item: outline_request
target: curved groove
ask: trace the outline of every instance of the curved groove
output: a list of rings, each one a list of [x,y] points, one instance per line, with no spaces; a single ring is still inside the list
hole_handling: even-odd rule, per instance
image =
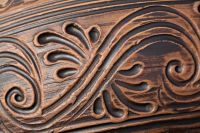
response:
[[[163,79],[163,84],[165,89],[170,97],[171,97],[176,100],[179,100],[179,102],[184,101],[184,102],[188,101],[192,100],[191,101],[196,99],[199,98],[200,94],[200,92],[195,93],[195,94],[184,96],[179,95],[173,92],[166,82],[167,82],[163,77],[162,81]]]
[[[143,82],[136,84],[132,84],[120,81],[121,80],[117,80],[115,81],[117,85],[118,84],[120,86],[130,90],[139,91],[137,92],[141,91],[144,91],[149,89],[149,85],[145,82]]]
[[[98,115],[102,113],[103,111],[102,100],[99,96],[95,101],[93,107],[93,112]]]
[[[118,88],[115,84],[111,84],[112,87],[115,94],[121,102],[131,109],[134,113],[135,111],[140,112],[150,112],[153,108],[151,104],[149,103],[138,103],[131,101],[124,95],[123,96],[123,92],[121,92],[120,88]]]
[[[145,39],[140,43],[147,43],[149,40],[149,42],[152,41],[157,42],[155,41],[164,40],[169,40],[171,41],[167,43],[170,43],[175,42],[176,45],[180,45],[183,46],[184,49],[189,53],[193,60],[195,65],[194,68],[194,72],[191,77],[186,80],[182,82],[177,82],[174,80],[169,80],[175,85],[181,87],[179,86],[183,86],[186,85],[188,82],[193,80],[197,74],[198,68],[199,70],[198,66],[198,62],[197,64],[198,57],[194,54],[193,53],[188,47],[188,45],[179,37],[178,37],[171,35],[163,34],[165,35],[158,35],[154,36],[149,39]],[[167,76],[168,77],[170,78],[168,79],[171,79],[168,73],[169,72],[166,72]]]
[[[33,125],[20,122],[18,124],[18,121],[15,121],[17,125],[23,126],[24,128],[28,128],[36,130],[45,129],[43,128],[48,128],[54,122],[58,119],[61,118],[62,115],[68,113],[72,110],[72,106],[67,106],[58,114],[56,114],[47,122],[41,124],[37,124]],[[103,45],[104,44],[108,44],[114,39],[111,38],[115,37],[115,34],[117,34],[117,29],[121,29],[121,27],[123,27],[127,21],[131,20],[132,18],[127,17],[130,19],[122,19],[124,20],[120,21],[120,24],[119,24],[112,29],[115,29],[111,31],[104,41]],[[179,12],[170,8],[166,7],[163,7],[157,6],[157,8],[154,6],[151,7],[149,7],[142,9],[142,11],[140,13],[136,12],[135,15],[131,15],[134,17],[138,17],[137,16],[150,12],[148,11],[152,12],[157,10],[161,10],[161,11],[166,9],[167,12],[174,11],[176,12],[174,13],[179,15]],[[97,55],[84,74],[79,78],[82,79],[81,77],[86,77],[84,76],[88,75],[88,71],[95,67],[99,58],[99,55]],[[98,90],[87,103],[87,105],[82,108],[80,110],[76,110],[74,114],[73,115],[77,114],[77,111],[79,113],[86,108],[87,108],[87,106],[97,94],[100,91]],[[83,80],[79,80],[78,81],[76,85],[71,88],[72,92],[81,86],[81,83],[83,83]],[[66,94],[61,97],[61,101],[67,99],[70,94],[71,96],[71,92]],[[73,105],[74,110],[79,104],[76,102],[74,106]],[[57,107],[57,104],[53,104],[53,107]],[[196,31],[196,30],[192,24],[192,28]],[[59,101],[57,101],[54,103],[59,103]],[[109,46],[108,45],[104,45],[103,49],[105,46]],[[82,104],[81,106],[85,105],[86,104]],[[190,20],[188,19],[186,18],[186,20]],[[132,51],[135,51],[136,47],[135,49]],[[123,60],[125,59],[123,58],[122,58]],[[78,101],[79,103],[80,101],[80,100]],[[155,7],[156,9],[153,8]],[[50,108],[52,107],[51,105]],[[46,108],[47,109],[50,107]],[[116,67],[118,67],[117,65]],[[105,80],[104,82],[106,82]],[[102,85],[101,87],[103,87]],[[10,119],[12,119],[11,117]],[[100,50],[101,52],[101,49]]]
[[[46,11],[55,9],[69,6],[81,4],[84,2],[81,0],[68,1],[59,5],[60,4],[54,5],[52,5],[60,2],[63,2],[63,0],[58,0],[56,1],[52,1],[44,3],[39,6],[37,6],[31,7],[27,9],[22,12],[20,12],[20,11],[10,15],[9,16],[7,19],[1,21],[4,23],[7,22],[14,20],[15,20],[19,17],[20,18],[27,16],[30,16],[39,12],[44,12]],[[181,0],[182,1],[174,2],[174,4],[187,4],[187,2],[190,3],[194,2],[194,0],[190,2],[186,1],[185,2]],[[89,2],[93,2],[93,0],[84,0],[85,3]],[[7,17],[8,16],[3,16],[3,17],[1,16],[0,18],[3,19]],[[148,2],[152,0],[147,0],[144,2]],[[127,2],[126,3],[129,1],[125,0],[123,0]],[[119,4],[121,3],[117,3],[115,4]],[[133,1],[128,0],[131,2]],[[95,0],[97,1],[99,0]],[[114,4],[113,2],[112,4]],[[122,2],[121,4],[123,4]],[[5,21],[6,20],[8,21]]]
[[[57,71],[57,76],[60,78],[65,78],[73,75],[77,73],[77,70],[74,68],[63,68]]]
[[[152,6],[151,8],[149,7],[142,9],[128,16],[117,24],[111,31],[106,38],[100,48],[99,48],[97,53],[99,53],[103,51],[109,44],[110,43],[112,42],[113,38],[117,32],[122,27],[129,21],[134,17],[136,17],[143,14],[155,11],[165,11],[174,13],[179,15],[179,13],[177,11],[167,7],[156,6]],[[179,26],[172,23],[166,22],[160,22],[163,24],[159,25],[159,22],[154,22],[151,26],[151,24],[147,24],[150,26],[140,27],[144,30],[138,29],[136,32],[135,30],[131,31],[128,36],[130,37],[134,35],[133,33],[135,32],[135,35],[138,31],[138,33],[154,27],[155,26],[159,27],[163,25],[163,27],[168,27],[168,26],[179,31],[179,29],[181,33],[185,33],[186,34],[184,29]],[[58,100],[50,106],[45,109],[46,110],[50,110],[51,107],[51,110],[56,107],[60,105],[56,104],[59,103],[65,99],[67,99],[69,95],[77,89],[81,84],[79,83],[77,84],[75,84],[69,92],[63,96]],[[94,77],[96,79],[91,80],[90,84],[91,83],[94,83],[95,80],[99,78],[98,77],[97,75],[104,69],[99,69],[101,70],[97,72]],[[122,42],[127,40],[125,38],[129,38],[126,36],[123,38],[125,39],[119,39],[124,41],[121,41],[121,45],[123,44]],[[85,72],[81,77],[85,77],[86,76]],[[84,91],[88,91],[88,89],[84,89]],[[191,36],[187,34],[186,37]],[[81,80],[77,82],[84,82]],[[89,85],[87,87],[91,86],[93,85]],[[192,25],[193,29],[195,28]],[[91,69],[91,67],[87,68],[90,69]],[[132,34],[131,36],[130,34],[131,32]],[[65,112],[64,110],[61,111]],[[93,64],[90,65],[93,66]],[[84,108],[87,106],[83,107]],[[192,42],[194,42],[193,40]],[[147,28],[148,27],[150,28]],[[90,101],[89,102],[90,104]]]
[[[79,82],[76,82],[70,91],[69,90],[66,94],[59,98],[61,99],[56,101],[55,102],[46,108],[43,109],[43,113],[45,114],[53,110],[58,106],[56,105],[60,105],[64,99],[65,100],[69,98],[69,97],[72,93],[73,92],[80,87],[83,83],[84,79],[87,79],[84,77],[88,77],[86,76],[82,76],[78,79],[82,79],[77,81]],[[84,74],[87,75],[89,75],[93,69],[94,69],[96,65],[99,61],[101,56],[99,55],[97,55],[94,59],[90,67],[86,70]]]
[[[140,64],[134,64],[130,69],[126,70],[121,70],[120,69],[119,74],[126,76],[133,76],[139,74],[142,70],[142,65]]]
[[[38,76],[37,76],[41,81],[41,76],[39,67],[38,63],[39,64],[37,59],[33,52],[24,44],[23,44],[19,41],[13,38],[5,37],[1,38],[0,39],[0,43],[4,43],[6,42],[17,45],[22,51],[25,56],[26,56],[28,60],[30,60],[34,67]]]
[[[144,8],[137,11],[133,13],[132,13],[123,19],[118,23],[112,29],[109,33],[104,40],[102,44],[98,50],[97,53],[99,53],[105,50],[109,44],[113,41],[113,37],[115,37],[118,32],[118,30],[122,28],[128,21],[132,21],[130,20],[139,16],[144,15],[151,12],[158,11],[163,11],[173,13],[180,16],[188,22],[191,26],[195,32],[196,34],[197,32],[197,31],[194,27],[192,23],[189,19],[182,14],[180,13],[176,10],[168,7],[160,6],[150,6],[145,8]],[[57,106],[58,106],[59,101],[57,101],[49,107],[46,109],[49,110],[55,108]],[[79,80],[77,85],[76,83],[76,85],[72,87],[72,91],[73,90],[79,87],[81,82],[83,81]],[[89,74],[85,73],[81,76],[80,80],[81,79]],[[95,63],[91,63],[88,69],[91,69],[94,64]],[[61,101],[66,98],[67,98],[67,95],[62,97],[61,98],[60,102]],[[84,106],[81,110],[83,110],[88,106]],[[89,103],[87,103],[87,105],[92,102],[89,101]],[[78,111],[80,112],[82,111]]]
[[[136,27],[136,28],[131,30],[122,37],[118,43],[118,45],[115,45],[112,51],[116,51],[124,44],[121,42],[124,42],[128,39],[126,38],[130,38],[132,36],[137,34],[148,30],[154,28],[158,27],[169,28],[176,30],[183,34],[194,44],[196,44],[194,40],[192,38],[190,34],[186,32],[183,28],[178,25],[174,24],[170,22],[152,22],[148,23],[144,25]],[[109,55],[110,53],[110,58],[114,56],[113,55],[116,53],[114,52],[110,52]],[[110,60],[109,58],[106,60]]]
[[[124,53],[120,58],[121,59],[118,59],[108,73],[104,78],[108,80],[104,80],[102,83],[98,83],[100,84],[100,87],[96,89],[98,90],[92,95],[90,99],[83,108],[82,108],[75,114],[79,113],[79,114],[86,108],[87,108],[99,93],[105,85],[107,81],[109,81],[112,76],[116,71],[117,69],[124,60],[126,60],[127,56],[128,58],[130,54],[132,54],[138,50],[143,47],[143,48],[148,46],[150,44],[154,42],[161,41],[162,43],[162,39],[171,37],[180,38],[176,40],[181,40],[181,38],[166,34],[160,35],[159,35],[152,37],[153,36],[144,39],[138,44],[133,46],[130,48],[125,52]],[[100,75],[100,71],[98,71],[98,72],[95,76],[94,78],[96,78],[99,73]],[[88,91],[90,90],[86,90],[89,88],[85,88],[84,91]],[[183,45],[186,43],[180,43]],[[196,59],[198,58],[194,57],[192,58]],[[100,69],[98,70],[102,70],[104,69]],[[93,83],[96,81],[91,82]],[[87,87],[90,86],[89,84]],[[176,43],[175,43],[176,45],[178,44]],[[197,69],[196,66],[195,69]],[[79,98],[80,100],[80,97]]]
[[[32,72],[32,68],[29,63],[20,56],[14,53],[10,52],[1,52],[0,54],[0,58],[9,58],[15,60],[25,67],[28,72],[31,73]]]
[[[124,111],[122,109],[114,107],[113,103],[112,105],[111,97],[108,91],[104,90],[106,91],[103,91],[103,98],[105,102],[104,102],[108,112],[110,113],[108,114],[110,114],[114,117],[118,118],[123,117],[124,113]]]
[[[0,19],[5,19],[0,21],[2,21],[2,24],[7,22],[15,20],[20,17],[20,18],[33,15],[39,12],[44,12],[50,10],[57,9],[55,8],[60,8],[64,6],[70,6],[76,4],[82,3],[82,0],[79,0],[71,1],[58,5],[52,6],[52,4],[58,3],[64,1],[62,0],[58,0],[56,1],[52,1],[44,3],[39,6],[35,6],[25,10],[22,12],[20,11],[8,16],[5,16],[1,17],[0,15]],[[85,0],[84,1],[88,2],[90,1],[94,1],[92,0]]]
[[[189,38],[191,36],[186,33],[185,32],[183,28],[175,24],[168,22],[153,22],[148,24],[147,24],[140,27],[140,28],[138,27],[132,30],[122,37],[117,43],[114,47],[113,49],[106,58],[104,62],[100,67],[98,72],[97,72],[93,78],[82,92],[78,97],[76,103],[77,106],[78,104],[79,99],[82,100],[81,96],[82,97],[83,95],[81,94],[84,94],[89,91],[89,88],[93,86],[96,82],[109,62],[114,55],[114,53],[116,53],[124,43],[127,40],[131,37],[136,34],[147,30],[152,28],[159,27],[169,27],[177,30],[178,31],[179,31],[185,35]],[[65,95],[62,97],[57,101],[53,104],[49,107],[54,107],[54,108],[60,105],[55,105],[60,101],[65,100],[62,98],[67,98],[67,96],[68,96],[81,84],[76,84],[74,88],[73,86],[72,89],[68,92],[66,96]],[[141,42],[140,44],[135,46],[136,47],[131,48],[128,53],[131,53],[140,47],[146,46],[145,45],[145,43],[150,43],[148,42]],[[128,54],[124,55],[122,59],[124,60]],[[92,97],[97,95],[97,92],[99,92],[98,90]],[[65,111],[68,112],[66,110],[62,110],[63,114]],[[119,66],[119,64],[117,64],[113,66]],[[91,99],[86,103],[90,103]],[[84,106],[83,108],[87,107],[88,106]],[[112,36],[110,39],[112,40]],[[105,84],[101,84],[101,86],[103,85]],[[160,40],[159,36],[158,39]],[[48,108],[50,108],[48,107],[47,110],[49,110]],[[166,37],[165,34],[164,37]],[[150,41],[151,43],[151,38]],[[111,75],[113,74],[108,74]],[[108,79],[110,78],[105,78]],[[74,107],[75,109],[75,104]],[[168,36],[170,36],[169,34]],[[180,38],[179,40],[181,40]],[[154,39],[153,41],[155,41]],[[113,69],[112,71],[114,71]],[[105,80],[104,82],[106,82]],[[68,105],[67,107],[69,107]],[[140,46],[141,45],[143,46]],[[120,59],[121,61],[121,58]]]
[[[11,109],[16,112],[22,114],[29,114],[34,112],[39,109],[39,108],[41,104],[41,97],[39,87],[37,83],[25,72],[19,68],[14,66],[9,65],[7,66],[1,66],[0,70],[0,74],[7,72],[13,72],[18,74],[27,79],[31,85],[34,92],[34,102],[31,107],[24,108],[22,109],[18,107],[12,105],[12,104],[9,99],[11,98],[12,94],[16,93],[16,91],[15,90],[11,91],[9,91],[6,95],[6,102]]]
[[[53,124],[51,123],[57,119],[53,119],[56,118],[61,117],[62,115],[68,112],[67,108],[69,109],[71,106],[66,106],[68,107],[66,108],[60,112],[61,113],[55,115],[54,117],[49,120],[48,119],[48,124],[47,122],[40,124],[34,124],[34,125],[22,123],[22,122],[14,120],[16,123],[17,124],[21,124],[25,127],[23,128],[29,128],[33,129],[34,127],[34,130],[38,130],[42,129],[46,127],[46,128],[50,126],[48,125],[49,123]],[[93,101],[92,99],[94,99],[98,93],[99,91],[99,90],[98,88],[98,92],[95,93],[92,97],[87,103],[87,105],[86,105],[82,108],[80,109],[82,110],[78,110],[76,111],[80,111],[79,112],[83,110],[87,107],[89,103]],[[129,49],[129,53],[130,51],[132,54],[132,50],[136,50],[132,48],[131,51]],[[113,65],[117,67],[120,65],[115,64],[117,65]],[[124,60],[124,58],[120,58],[120,60]],[[78,114],[76,113],[78,112],[74,113],[74,114]],[[138,47],[138,46],[139,45],[135,46]],[[11,117],[10,119],[12,119]],[[126,56],[125,57],[126,59]]]
[[[69,34],[77,37],[82,43],[82,45],[83,43],[86,49],[91,49],[91,47],[87,38],[84,33],[84,32],[81,28],[74,24],[70,24],[65,27],[65,32]]]
[[[171,83],[175,84],[177,86],[185,86],[190,80],[190,78],[186,80],[182,80],[180,79],[178,80],[177,78],[173,78],[170,73],[170,69],[172,66],[176,66],[175,69],[176,73],[181,73],[182,72],[182,68],[181,63],[179,60],[173,60],[169,62],[166,67],[166,72],[165,72],[167,77]]]
[[[64,17],[62,16],[58,16],[59,15],[67,13],[65,12],[60,12],[59,14],[55,13],[51,13],[57,15],[53,15],[50,17],[55,16],[57,16],[59,17],[52,20],[45,21],[43,21],[47,23],[40,23],[37,25],[32,25],[28,27],[26,27],[24,26],[24,29],[16,30],[11,34],[15,34],[19,32],[26,31],[28,29],[36,28],[36,27],[49,24],[58,22],[64,20],[72,18],[87,16],[89,15],[100,14],[107,12],[121,10],[136,8],[141,7],[139,6],[143,7],[147,5],[146,3],[142,3],[136,4],[133,3],[133,4],[118,6],[114,7],[108,7],[104,9],[99,9],[92,11],[88,11],[86,10],[85,12],[81,13],[74,14],[68,15]],[[0,29],[0,32],[5,32],[5,31],[21,25],[24,25],[28,23],[29,23],[40,20],[45,16],[43,15],[44,16],[39,16],[32,18],[27,19],[22,21],[17,22],[19,23],[14,23],[4,28],[4,27]],[[165,8],[167,8],[174,11],[176,13],[180,13],[177,15],[179,15],[188,21],[189,21],[189,19],[179,12],[171,8],[167,7]],[[152,4],[158,4],[156,5],[163,4],[170,5],[170,2],[152,2]],[[191,21],[190,23],[192,27],[195,31],[196,34],[198,34],[197,30],[194,27],[193,23]],[[47,18],[49,18],[47,14],[46,17]],[[88,8],[88,9],[92,9],[93,8]],[[156,6],[152,6],[153,8]],[[104,6],[101,7],[105,7],[105,4]],[[198,37],[200,38],[199,34]],[[94,10],[95,8],[93,6]],[[192,1],[194,0],[190,0]],[[180,0],[179,2],[181,2]],[[86,7],[85,5],[84,7]],[[99,7],[98,5],[97,7]],[[170,12],[169,10],[168,12]],[[6,33],[8,33],[7,31]],[[110,6],[110,3],[109,4]],[[80,12],[80,9],[79,10]]]
[[[83,6],[71,7],[64,10],[63,9],[61,10],[48,13],[44,13],[46,14],[36,16],[36,18],[37,18],[39,19],[35,19],[32,17],[28,19],[33,19],[33,21],[36,21],[44,18],[45,15],[45,17],[49,17],[56,16],[62,14],[71,13],[84,10],[87,10],[91,8],[95,8],[101,6],[101,7],[105,6],[109,6],[111,3],[116,5],[121,3],[122,4],[125,2],[119,2],[121,1],[117,2],[117,1],[114,2],[115,1],[111,2],[105,4],[105,2],[100,2],[96,4],[94,3],[90,4],[90,3],[86,5]],[[67,6],[71,6],[75,4],[83,3],[83,1],[81,0],[76,0],[78,1],[73,1],[65,3],[61,4],[63,5],[58,5],[57,7],[51,8],[51,10],[54,9],[59,8],[59,6],[63,7]],[[5,24],[3,23],[9,22],[17,19],[12,19],[16,17],[16,14],[13,18],[7,19],[4,20],[0,22],[0,24]],[[84,0],[84,2],[85,2],[89,1],[88,2],[92,1],[93,3],[93,0]],[[28,16],[30,16],[25,14],[26,15],[20,16],[20,18]],[[31,15],[33,15],[36,13],[31,13]],[[47,11],[49,10],[44,10]],[[45,7],[44,9],[46,9]],[[17,17],[19,17],[18,15]],[[21,22],[20,20],[19,22]]]
[[[47,32],[40,34],[38,37],[38,41],[41,45],[45,45],[45,44],[53,42],[53,43],[57,43],[65,45],[73,50],[77,53],[82,57],[85,57],[85,55],[84,51],[71,41],[57,34],[49,32]]]
[[[189,124],[190,128],[193,124],[199,124],[200,119],[199,115],[200,111],[193,111],[191,112],[186,112],[174,113],[166,114],[154,115],[147,117],[143,118],[129,119],[119,124],[108,122],[102,124],[98,124],[94,123],[92,126],[88,127],[84,127],[70,130],[72,133],[83,132],[93,131],[94,132],[105,132],[105,129],[110,129],[109,132],[112,133],[120,132],[121,133],[129,133],[134,131],[135,132],[144,132],[144,129],[149,129],[161,127],[174,128],[179,128],[181,124],[182,127],[188,127]],[[121,124],[125,125],[127,126],[122,127],[121,128]],[[180,130],[184,132],[186,130],[182,129],[184,130]],[[176,130],[175,133],[176,131],[178,132],[179,130]],[[143,123],[141,126],[141,122]]]
[[[99,40],[100,36],[100,31],[95,27],[93,27],[89,32],[89,36],[91,41],[94,43],[95,43]]]
[[[73,62],[77,64],[81,65],[81,63],[79,59],[72,55],[63,51],[52,51],[54,52],[50,52],[47,56],[48,61],[52,62],[52,63],[56,62],[60,60],[65,60]]]
[[[172,8],[163,6],[150,6],[145,8],[144,8],[130,14],[119,22],[111,31],[106,38],[100,47],[98,52],[101,52],[105,50],[108,44],[110,44],[113,39],[112,36],[116,36],[115,35],[119,29],[124,26],[127,22],[132,21],[130,20],[139,16],[144,15],[148,13],[159,11],[162,11],[172,13],[181,17],[190,24],[190,25],[195,33],[199,38],[200,40],[200,35],[199,35],[197,30],[192,22],[183,14]],[[182,33],[185,33],[186,31],[184,29],[180,32]],[[194,40],[192,39],[193,41],[191,42],[194,42]]]

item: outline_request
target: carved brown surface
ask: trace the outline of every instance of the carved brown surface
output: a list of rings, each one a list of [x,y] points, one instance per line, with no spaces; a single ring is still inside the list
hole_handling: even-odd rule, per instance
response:
[[[0,5],[0,116],[1,123],[0,128],[2,132],[98,132],[174,132],[185,131],[198,132],[200,127],[200,6],[200,0],[83,0],[1,0]]]

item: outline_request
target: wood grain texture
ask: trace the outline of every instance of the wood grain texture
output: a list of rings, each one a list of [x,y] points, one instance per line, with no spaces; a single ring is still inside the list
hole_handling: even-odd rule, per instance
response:
[[[200,124],[200,11],[200,0],[0,0],[0,122],[0,128],[2,132],[12,132],[16,133],[31,132],[87,132],[85,133],[94,132],[152,132],[156,133],[167,132],[199,132]]]

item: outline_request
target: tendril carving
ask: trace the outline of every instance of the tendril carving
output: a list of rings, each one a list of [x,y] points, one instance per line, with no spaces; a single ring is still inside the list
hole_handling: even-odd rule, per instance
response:
[[[74,124],[74,121],[82,122],[81,118],[86,117],[86,121],[89,122],[94,120],[99,122],[114,123],[127,121],[131,119],[157,115],[164,113],[175,113],[179,110],[190,109],[189,104],[193,104],[200,99],[199,83],[199,48],[200,37],[199,32],[196,27],[190,19],[177,10],[166,6],[147,6],[129,13],[123,18],[111,25],[109,31],[103,27],[107,24],[101,25],[91,26],[79,24],[79,20],[71,23],[67,22],[60,27],[61,31],[47,30],[37,33],[34,39],[34,45],[38,51],[42,51],[38,56],[42,57],[39,64],[34,53],[24,43],[12,38],[0,38],[0,43],[10,45],[14,50],[4,50],[4,52],[0,52],[0,59],[9,58],[8,61],[0,63],[0,74],[3,75],[0,80],[10,79],[11,85],[1,85],[5,92],[5,99],[1,101],[0,105],[4,114],[16,125],[26,130],[42,131],[62,125]],[[43,79],[48,78],[49,82],[44,85],[47,89],[49,84],[64,86],[62,92],[51,103],[41,107],[42,95]],[[13,113],[24,117],[30,114],[38,115],[46,120],[43,121],[25,122],[11,116],[9,116]],[[43,67],[47,72],[43,76],[40,70],[40,62]],[[160,14],[164,14],[165,18],[156,19]],[[178,20],[176,21],[167,18],[174,17]],[[87,115],[83,115],[87,110]],[[174,105],[179,105],[174,108]]]
[[[64,33],[75,38],[79,40],[80,44],[78,44],[73,41],[72,41],[64,36],[58,34],[51,31],[44,32],[38,35],[38,46],[43,46],[52,43],[57,43],[65,46],[65,50],[63,49],[58,49],[48,52],[45,56],[45,62],[47,65],[51,65],[55,64],[59,62],[62,62],[70,64],[72,64],[65,67],[59,68],[56,72],[56,78],[62,80],[62,79],[71,78],[72,78],[74,74],[76,76],[79,72],[80,74],[82,67],[83,69],[84,61],[88,60],[90,55],[85,54],[90,53],[93,46],[93,43],[95,43],[99,40],[99,36],[100,32],[99,31],[96,27],[92,27],[90,31],[87,33],[85,33],[82,27],[76,24],[72,23],[73,24],[65,24],[64,27]]]
[[[147,13],[151,14],[151,10],[173,14],[174,14],[182,18],[192,29],[196,36],[191,36],[188,32],[184,30],[184,26],[180,26],[173,22],[167,21],[159,21],[147,22],[137,27],[134,27],[129,31],[123,34],[119,40],[113,45],[112,49],[106,58],[110,61],[115,58],[118,58],[112,66],[108,74],[104,78],[108,81],[104,81],[100,84],[104,84],[99,89],[108,88],[113,90],[114,94],[122,104],[121,108],[128,107],[128,112],[139,115],[153,113],[157,110],[159,102],[165,103],[164,99],[160,101],[149,100],[137,102],[137,99],[134,99],[130,96],[135,94],[142,95],[156,89],[154,88],[159,88],[170,98],[177,104],[181,102],[192,102],[200,98],[198,89],[194,87],[194,83],[198,81],[198,77],[197,76],[199,72],[198,67],[199,58],[197,54],[197,43],[194,39],[199,40],[199,35],[194,27],[191,23],[185,16],[173,9],[165,7],[156,7],[145,8],[129,15],[121,21],[119,23],[120,27],[123,22],[131,21],[132,17],[142,16]],[[183,34],[183,36],[179,37],[171,31],[169,35],[165,33],[168,30],[178,32]],[[98,102],[94,101],[94,108],[102,107],[99,105],[99,98]],[[172,57],[169,53],[174,53],[178,55],[176,57]],[[159,33],[154,32],[155,28],[161,29]],[[150,59],[156,58],[155,64]],[[94,113],[99,116],[98,112],[93,109]],[[140,38],[139,41],[134,41],[134,38]],[[158,65],[156,69],[153,69],[156,64]],[[187,94],[189,88],[191,94]],[[147,71],[151,68],[152,73]],[[149,77],[147,74],[156,76]],[[115,57],[119,53],[120,57]],[[111,112],[108,116],[113,116]],[[163,57],[168,55],[168,58]],[[105,105],[105,108],[109,109]]]
[[[5,49],[2,47],[0,57],[1,62],[0,65],[1,84],[0,85],[4,95],[4,99],[1,99],[0,104],[0,106],[1,110],[5,117],[6,117],[11,121],[18,125],[18,124],[22,122],[23,121],[17,119],[17,116],[22,117],[28,118],[32,118],[37,115],[41,113],[41,106],[42,101],[41,92],[41,73],[39,63],[35,55],[31,50],[31,49],[24,44],[18,40],[13,38],[3,37],[5,38],[0,38],[0,45],[11,49]],[[14,115],[15,117],[12,116]]]

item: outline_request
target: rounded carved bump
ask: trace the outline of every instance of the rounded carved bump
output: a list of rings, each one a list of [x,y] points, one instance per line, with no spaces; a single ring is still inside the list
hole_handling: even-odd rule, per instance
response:
[[[181,61],[177,60],[171,60],[167,65],[166,69],[166,73],[167,77],[174,85],[179,86],[184,86],[189,82],[190,82],[192,78],[192,74],[190,75],[189,76],[188,71],[191,71],[191,68],[187,67],[187,66],[182,64]],[[194,70],[193,74],[195,72]]]
[[[22,106],[25,102],[26,101],[26,97],[24,95],[25,92],[21,91],[23,90],[19,88],[20,87],[14,86],[9,89],[8,90],[8,91],[5,96],[6,102],[11,109],[14,110],[14,107],[18,107],[17,106],[19,107]]]

